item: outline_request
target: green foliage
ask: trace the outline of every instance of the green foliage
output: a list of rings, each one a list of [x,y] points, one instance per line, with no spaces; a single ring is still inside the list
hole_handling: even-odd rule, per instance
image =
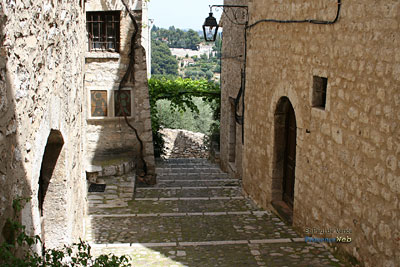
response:
[[[160,41],[154,40],[152,40],[152,51],[151,72],[152,74],[171,75],[178,75],[178,62],[174,56],[172,56],[171,52],[166,44]]]
[[[213,116],[213,111],[209,103],[204,101],[198,97],[193,97],[193,102],[197,107],[199,111],[198,113],[191,111],[193,110],[187,109],[185,112],[181,112],[172,108],[171,107],[171,102],[168,100],[161,100],[157,101],[157,112],[159,117],[160,123],[163,127],[175,129],[184,129],[189,130],[195,132],[200,132],[206,134],[210,134],[210,126],[214,123]]]
[[[200,43],[201,39],[198,33],[191,29],[187,31],[184,31],[180,29],[176,29],[176,28],[172,26],[168,29],[164,29],[154,26],[151,33],[153,38],[151,39],[165,42],[169,48],[181,48],[188,49],[197,50]]]
[[[151,113],[153,137],[155,152],[156,156],[160,156],[163,152],[163,143],[162,136],[159,131],[162,125],[162,119],[166,123],[167,117],[164,113],[159,114],[162,105],[168,105],[169,111],[182,113],[188,109],[191,111],[194,120],[199,120],[200,116],[199,103],[200,99],[208,103],[213,107],[218,107],[216,103],[220,103],[220,88],[218,84],[203,79],[201,80],[184,79],[180,78],[173,80],[169,80],[165,78],[159,79],[151,78],[148,83],[149,87]],[[167,104],[161,102],[159,109],[156,102],[160,100],[168,100]],[[181,120],[188,122],[188,118],[184,119],[183,116]],[[202,128],[202,131],[206,132],[205,128]],[[220,111],[213,110],[213,113]],[[196,125],[192,125],[194,130]]]
[[[197,68],[187,68],[187,69],[184,73],[184,78],[195,80],[202,79],[206,78],[206,73],[201,70]]]
[[[184,73],[184,78],[188,78],[196,80],[197,79],[206,79],[210,81],[213,80],[214,73],[220,73],[221,70],[220,65],[220,59],[214,56],[208,57],[208,56],[204,54],[202,54],[199,59],[197,56],[192,57],[195,61],[195,63],[191,65],[186,67]]]
[[[193,30],[183,31],[172,26],[168,29],[164,29],[153,26],[152,31],[152,66],[152,74],[160,74],[162,75],[171,74],[177,77],[178,73],[178,68],[169,52],[167,51],[166,47],[173,48],[181,48],[185,49],[198,50],[202,40],[198,32]],[[222,43],[221,35],[219,34],[213,48],[214,53],[210,53],[209,55],[204,54],[199,57],[193,56],[195,63],[185,67],[181,61],[179,72],[183,78],[200,79],[214,80],[214,73],[220,73],[221,69],[219,66],[220,62]],[[186,58],[190,57],[187,53],[185,57]]]
[[[205,72],[207,80],[211,80],[211,79],[213,76],[213,72],[209,70],[208,70]]]
[[[40,267],[44,266],[55,267],[73,267],[82,266],[105,267],[119,267],[130,266],[128,256],[122,256],[118,257],[112,254],[106,255],[101,255],[95,259],[91,254],[91,248],[89,244],[81,240],[69,246],[64,245],[63,249],[44,249],[43,255],[39,255],[32,247],[41,245],[41,240],[39,236],[28,236],[25,231],[25,227],[13,219],[8,218],[5,227],[9,231],[14,233],[12,240],[8,240],[0,245],[0,266],[5,267]],[[30,199],[18,197],[13,201],[14,215],[21,211],[24,202]]]
[[[216,65],[213,71],[213,72],[217,73],[221,73],[221,66],[220,65]]]
[[[219,58],[220,58],[222,49],[222,39],[221,34],[218,34],[216,39],[215,44],[213,48],[213,51],[216,51],[217,53],[216,57]]]
[[[156,79],[162,79],[164,78],[170,80],[174,80],[180,77],[178,75],[174,75],[168,74],[169,75],[157,74],[153,74],[152,73],[151,78]]]
[[[192,97],[201,97],[205,101],[212,101],[220,98],[220,88],[218,84],[204,80],[197,80],[185,79],[179,78],[174,80],[160,79],[156,79],[152,78],[149,79],[150,105],[154,106],[157,101],[161,99],[166,99],[171,101],[172,108],[184,111],[187,107],[197,112],[197,108],[192,101]]]

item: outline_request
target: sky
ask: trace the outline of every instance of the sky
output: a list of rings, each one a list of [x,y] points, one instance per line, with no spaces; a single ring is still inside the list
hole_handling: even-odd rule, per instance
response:
[[[219,5],[223,4],[223,0],[150,0],[149,5],[149,19],[154,19],[154,25],[163,28],[168,28],[171,26],[175,26],[175,28],[201,30],[205,19],[208,15],[209,11],[209,5]],[[219,18],[221,11],[217,12],[213,9],[214,16],[219,22]]]

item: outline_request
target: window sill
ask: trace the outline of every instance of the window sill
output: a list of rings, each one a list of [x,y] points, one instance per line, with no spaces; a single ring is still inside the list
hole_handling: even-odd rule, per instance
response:
[[[312,106],[312,108],[316,110],[325,111],[326,109],[326,107],[320,106]]]
[[[120,58],[120,54],[115,52],[87,52],[86,51],[85,58],[99,58],[114,59],[118,59]]]
[[[315,118],[326,119],[326,118],[328,115],[328,114],[327,110],[320,107],[312,107],[311,110],[311,116]]]

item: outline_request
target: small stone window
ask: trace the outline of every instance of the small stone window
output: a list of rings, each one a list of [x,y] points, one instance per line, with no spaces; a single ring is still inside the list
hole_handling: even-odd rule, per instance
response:
[[[319,107],[317,108],[325,109],[326,104],[327,88],[328,79],[324,77],[314,76],[313,79],[313,88],[312,103],[312,107]]]
[[[120,44],[120,11],[102,11],[98,12],[86,12],[87,18],[88,46],[88,50],[91,52],[100,51],[119,52]]]
[[[123,117],[125,114],[128,118],[132,116],[132,90],[125,89],[120,91],[111,89],[109,90],[90,90],[90,118],[96,119],[118,117]]]

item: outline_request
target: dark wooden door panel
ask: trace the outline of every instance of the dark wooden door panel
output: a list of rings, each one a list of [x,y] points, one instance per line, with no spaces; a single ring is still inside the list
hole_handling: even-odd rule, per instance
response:
[[[284,169],[283,171],[284,175],[283,180],[283,199],[289,206],[293,206],[294,198],[295,173],[296,157],[296,121],[294,111],[291,105],[289,105],[286,115],[285,132],[285,146],[284,165]]]

